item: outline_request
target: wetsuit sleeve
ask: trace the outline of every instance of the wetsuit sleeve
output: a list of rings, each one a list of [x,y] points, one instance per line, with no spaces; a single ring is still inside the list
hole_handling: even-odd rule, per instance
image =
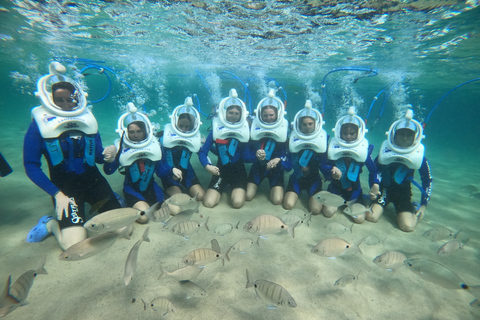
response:
[[[260,147],[258,141],[254,141],[250,140],[250,141],[244,144],[243,152],[242,154],[242,158],[245,162],[250,163],[257,161],[256,155],[256,151],[261,148]]]
[[[111,163],[109,163],[105,162],[103,166],[103,170],[105,174],[110,175],[114,173],[118,168],[119,166],[119,164],[117,160],[115,160]]]
[[[104,149],[103,147],[101,138],[99,133],[97,131],[97,133],[95,137],[95,162],[99,164],[103,164],[105,162],[104,159],[104,155],[102,154]]]
[[[335,166],[335,162],[332,160],[328,160],[328,158],[327,153],[324,153],[322,157],[321,163],[320,166],[320,170],[326,180],[331,181],[332,179],[331,169]]]
[[[287,143],[281,143],[281,145],[279,147],[278,154],[275,156],[278,157],[281,159],[281,164],[285,172],[286,170],[287,172],[291,170],[293,166],[291,160],[287,155]]]
[[[156,161],[156,173],[158,177],[163,178],[171,177],[173,175],[172,171],[173,169],[166,161],[164,162],[160,160],[161,161]]]
[[[369,172],[369,185],[371,188],[373,184],[379,184],[380,182],[380,177],[378,171],[378,169],[373,160],[371,155],[373,151],[374,147],[373,145],[370,145],[368,155],[365,163]]]
[[[210,150],[213,145],[213,134],[214,133],[210,132],[207,137],[206,140],[203,145],[200,149],[198,153],[199,160],[202,166],[206,168],[206,165],[211,164],[208,158],[208,154]]]
[[[37,124],[33,121],[30,125],[24,139],[24,148],[23,152],[24,158],[24,165],[27,176],[39,187],[53,197],[60,189],[54,185],[41,169],[41,164],[42,148],[44,145],[44,141],[40,134]]]
[[[423,160],[422,165],[419,170],[420,175],[422,183],[422,187],[425,191],[425,195],[422,191],[421,205],[425,205],[425,207],[430,199],[430,198],[432,190],[432,179],[430,162],[424,157]]]

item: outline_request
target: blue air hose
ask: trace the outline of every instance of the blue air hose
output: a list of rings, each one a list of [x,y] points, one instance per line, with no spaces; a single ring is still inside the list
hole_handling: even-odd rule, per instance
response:
[[[425,127],[431,116],[435,110],[436,108],[443,100],[447,96],[452,92],[457,89],[463,86],[464,85],[480,80],[480,78],[477,78],[470,80],[459,85],[450,90],[445,94],[437,101],[428,115],[423,125]]]
[[[281,86],[272,78],[266,76],[265,78],[270,81],[273,81],[278,88],[283,92],[284,98],[284,102],[286,108],[287,98],[287,94],[285,90],[284,90],[282,86]]]
[[[248,104],[249,112],[251,115],[252,113],[252,100],[248,87],[248,85],[243,82],[239,77],[232,73],[227,71],[222,71],[222,73],[225,73],[230,75],[239,81],[242,85],[244,87],[245,95],[244,101]]]
[[[367,72],[367,73],[364,77],[370,77],[378,75],[378,70],[376,69],[365,67],[340,67],[342,68],[337,68],[330,71],[325,75],[322,81],[323,94],[322,99],[323,101],[321,113],[323,114],[325,112],[326,100],[326,79],[328,75],[335,72],[344,71],[356,71]],[[359,77],[357,80],[361,78],[363,77]]]

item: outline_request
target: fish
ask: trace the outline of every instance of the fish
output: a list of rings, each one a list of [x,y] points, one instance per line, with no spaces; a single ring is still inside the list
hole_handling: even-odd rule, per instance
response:
[[[298,222],[302,224],[304,224],[305,223],[308,227],[311,220],[311,212],[307,212],[306,210],[298,208],[294,208],[286,212],[281,219],[286,225],[292,225]]]
[[[254,287],[257,295],[259,297],[268,303],[268,308],[271,309],[277,308],[278,306],[298,307],[294,299],[288,291],[280,285],[266,280],[260,280],[252,281],[247,268],[246,273],[247,281],[246,288]]]
[[[244,238],[239,240],[229,249],[237,251],[241,253],[244,253],[256,242],[250,238]],[[259,244],[257,240],[257,245]]]
[[[340,196],[332,193],[328,191],[321,191],[316,194],[313,197],[322,204],[326,206],[337,207],[339,207],[347,204],[347,201]]]
[[[445,227],[435,227],[423,233],[423,237],[424,237],[432,241],[436,241],[445,239],[450,238],[456,239],[457,235],[461,232],[460,231],[456,232],[456,233],[452,231]]]
[[[27,298],[30,290],[33,285],[34,280],[38,274],[49,274],[44,267],[45,266],[46,258],[43,258],[40,263],[38,268],[29,270],[25,272],[11,285],[11,274],[8,278],[3,292],[0,297],[0,317],[6,316],[21,306],[24,305]]]
[[[359,244],[355,245],[351,244],[345,240],[340,238],[328,238],[320,241],[317,245],[312,248],[311,252],[317,255],[321,256],[325,256],[330,258],[334,258],[340,256],[344,254],[348,251],[350,251],[355,248],[361,253],[359,246]]]
[[[362,244],[365,244],[371,246],[380,244],[382,241],[381,239],[374,235],[368,235],[363,239]],[[383,243],[385,240],[384,238]]]
[[[354,224],[350,224],[352,225],[350,227],[346,227],[346,226],[340,223],[336,222],[331,222],[324,226],[324,228],[330,231],[331,233],[336,234],[341,234],[349,230],[351,234],[354,231],[352,231]]]
[[[197,284],[188,280],[184,280],[186,281],[179,281],[179,284],[181,288],[187,295],[187,299],[189,299],[192,297],[202,298],[207,296],[207,292],[201,287]]]
[[[358,203],[354,203],[352,204],[348,204],[348,206],[342,211],[346,214],[355,218],[362,215],[366,214],[367,212],[371,212],[371,209],[366,207],[362,204]]]
[[[479,191],[477,187],[473,185],[465,185],[467,186],[463,186],[459,189],[462,191],[465,191],[470,194],[468,195],[471,196]]]
[[[194,210],[195,214],[199,212],[198,207],[199,209],[200,201],[197,200],[198,193],[195,197],[192,198],[188,195],[183,193],[178,193],[173,195],[164,202],[167,203],[167,204],[177,206],[181,208],[181,211],[188,210]]]
[[[404,262],[407,258],[403,253],[396,251],[390,251],[377,256],[373,261],[374,263],[384,268],[389,271],[392,271],[397,269],[402,266],[403,266]]]
[[[348,274],[339,278],[339,279],[335,281],[334,286],[344,287],[345,286],[351,283],[356,280],[358,280],[358,274],[357,276],[349,274]]]
[[[93,206],[92,205],[89,212],[90,216],[91,214],[99,212],[99,211],[103,206],[103,205],[109,201],[111,197],[109,196],[105,198],[96,202]]]
[[[95,255],[107,249],[112,246],[119,237],[126,237],[127,228],[126,228],[121,232],[116,231],[112,232],[106,232],[83,240],[73,245],[67,249],[59,255],[59,260],[66,261],[76,261],[86,259]]]
[[[145,212],[134,208],[120,208],[118,209],[110,210],[99,214],[93,217],[84,224],[84,226],[87,230],[99,233],[117,230],[121,228],[134,223],[137,219],[146,214]]]
[[[444,257],[452,255],[454,253],[460,249],[463,249],[464,245],[470,240],[468,239],[463,243],[458,240],[454,239],[455,240],[450,240],[440,247],[437,253],[440,256],[444,256]]]
[[[174,305],[167,298],[161,297],[160,297],[153,299],[150,303],[150,307],[155,311],[160,313],[162,317],[167,315],[170,312],[175,313],[176,311]]]
[[[180,221],[173,226],[172,231],[172,232],[176,234],[181,235],[187,239],[186,236],[191,235],[197,232],[201,227],[205,227],[206,230],[209,231],[208,224],[207,226],[208,220],[210,218],[207,217],[206,221],[202,223],[199,222],[194,220],[188,220]]]
[[[223,236],[231,232],[234,228],[238,229],[238,226],[240,222],[239,221],[235,227],[231,224],[229,223],[225,223],[218,226],[214,229],[213,233],[219,235],[219,236]]]
[[[254,218],[245,224],[243,230],[250,233],[257,233],[261,235],[278,233],[285,230],[294,238],[294,230],[298,223],[298,222],[291,226],[287,226],[281,219],[273,215],[261,215]]]
[[[202,248],[196,249],[190,252],[183,258],[183,262],[187,265],[205,266],[206,264],[214,262],[218,260],[218,259],[222,259],[222,264],[224,265],[225,260],[230,261],[228,255],[229,251],[222,255],[217,239],[212,239],[211,242],[212,249],[206,248]]]
[[[463,289],[468,291],[478,299],[480,298],[480,286],[471,286],[466,284],[455,272],[435,261],[423,258],[414,258],[405,260],[405,265],[416,274],[425,280],[436,284],[448,289]]]
[[[140,246],[143,241],[148,242],[150,242],[150,239],[148,237],[149,227],[147,227],[144,232],[142,238],[137,241],[132,248],[129,253],[125,264],[124,278],[124,282],[127,287],[129,284],[137,267],[137,262],[139,250]]]
[[[188,209],[180,212],[169,219],[164,226],[166,229],[171,228],[181,221],[183,221],[190,220],[192,216],[195,211],[192,209]]]
[[[160,268],[163,276],[163,274],[164,274],[178,281],[190,280],[194,278],[204,270],[204,268],[194,265],[188,265],[175,270],[176,271],[169,272],[163,269],[162,265],[160,263]]]
[[[168,205],[164,202],[160,207],[159,209],[153,212],[152,216],[152,220],[155,222],[161,222],[165,224],[165,223],[170,217],[170,209]]]
[[[470,306],[475,308],[480,309],[480,300],[478,299],[476,299],[469,303]]]

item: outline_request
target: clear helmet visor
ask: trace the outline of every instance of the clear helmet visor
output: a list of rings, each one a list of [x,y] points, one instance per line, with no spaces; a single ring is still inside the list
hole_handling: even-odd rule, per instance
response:
[[[174,111],[172,119],[172,124],[178,132],[185,133],[189,133],[196,132],[199,128],[200,122],[199,115],[196,109],[192,107],[186,106],[181,106]]]
[[[305,108],[298,112],[295,118],[294,125],[294,130],[299,133],[305,136],[310,136],[314,135],[320,131],[322,127],[323,120],[321,114],[316,110],[309,108]]]
[[[61,79],[55,75],[51,75],[45,80],[43,90],[47,101],[46,103],[48,107],[54,111],[78,113],[79,110],[83,111],[87,104],[85,95],[77,83],[70,79],[65,77]]]
[[[421,127],[417,121],[411,120],[400,120],[390,128],[389,141],[390,145],[396,148],[401,149],[409,149],[417,146],[421,141],[422,136]]]
[[[240,122],[243,118],[243,110],[242,105],[243,107],[243,103],[240,99],[231,97],[226,100],[223,108],[224,116],[225,121],[230,124],[236,124]]]
[[[280,112],[280,110],[282,107],[277,99],[273,98],[267,98],[262,101],[259,112],[260,110],[259,118],[262,123],[267,124],[275,124],[281,120],[279,116]]]
[[[340,142],[345,145],[353,145],[363,140],[365,135],[365,124],[363,120],[359,117],[355,115],[348,115],[339,119],[336,124],[335,131],[335,138]]]
[[[133,144],[133,145],[145,143],[150,137],[150,133],[151,129],[149,121],[145,121],[147,120],[145,115],[137,113],[133,113],[126,116],[123,121],[123,126],[125,129],[125,134],[124,139]]]

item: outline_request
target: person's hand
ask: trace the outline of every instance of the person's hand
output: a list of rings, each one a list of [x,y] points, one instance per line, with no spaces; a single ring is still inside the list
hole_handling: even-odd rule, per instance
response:
[[[172,171],[173,176],[174,180],[177,180],[182,181],[183,177],[182,171],[181,170],[177,168],[173,168]]]
[[[265,160],[266,156],[266,154],[265,150],[261,149],[257,150],[256,154],[257,160],[261,161]]]
[[[275,158],[271,160],[267,163],[267,169],[271,169],[276,167],[281,160],[280,158]]]
[[[341,179],[342,175],[342,173],[335,165],[331,170],[332,179],[338,180]]]
[[[422,220],[424,215],[426,211],[426,207],[425,205],[421,205],[415,214],[417,216],[417,220],[419,221]]]
[[[218,176],[220,175],[220,169],[216,166],[211,165],[207,165],[205,168],[209,173],[213,175]]]
[[[104,149],[102,153],[104,156],[104,161],[108,163],[112,163],[115,159],[116,157],[117,149],[114,145],[110,145]]]
[[[376,200],[379,195],[381,194],[379,190],[379,185],[377,184],[373,184],[371,188],[369,193],[371,201],[372,200]]]
[[[64,211],[65,213],[65,217],[68,218],[69,214],[69,210],[70,204],[73,204],[74,206],[78,206],[77,205],[73,197],[71,198],[70,198],[60,191],[55,196],[55,209],[57,216],[57,220],[62,220]]]

